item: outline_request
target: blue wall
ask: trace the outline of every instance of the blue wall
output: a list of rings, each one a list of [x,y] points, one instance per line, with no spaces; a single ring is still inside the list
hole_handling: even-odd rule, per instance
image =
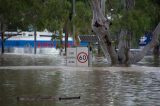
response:
[[[6,40],[4,44],[5,44],[5,48],[18,47],[34,47],[34,41],[20,40]],[[38,48],[47,47],[52,47],[56,48],[56,44],[57,45],[60,43],[57,41],[36,41],[37,46]],[[88,43],[86,42],[80,42],[80,46],[88,46]],[[73,42],[72,41],[68,41],[68,45],[69,47],[73,46]],[[0,49],[1,47],[1,38],[0,40]],[[63,43],[64,45],[64,42]]]

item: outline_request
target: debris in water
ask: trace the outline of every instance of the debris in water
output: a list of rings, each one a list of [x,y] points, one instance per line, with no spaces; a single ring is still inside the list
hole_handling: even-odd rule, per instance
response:
[[[34,101],[47,100],[54,100],[58,99],[59,101],[63,100],[67,100],[80,99],[80,96],[70,97],[61,97],[57,98],[53,96],[43,96],[37,95],[39,96],[17,96],[17,101]]]

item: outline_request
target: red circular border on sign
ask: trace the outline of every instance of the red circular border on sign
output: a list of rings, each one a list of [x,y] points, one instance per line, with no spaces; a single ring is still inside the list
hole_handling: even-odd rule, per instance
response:
[[[87,53],[83,52],[81,52],[77,55],[77,59],[80,63],[84,63],[88,60],[88,56]],[[85,54],[87,57],[86,61],[82,62],[78,59],[78,58],[80,54]]]

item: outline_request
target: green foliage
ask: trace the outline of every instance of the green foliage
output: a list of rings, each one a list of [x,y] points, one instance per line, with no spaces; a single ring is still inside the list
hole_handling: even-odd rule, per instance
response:
[[[12,25],[15,26],[22,28],[26,28],[31,24],[35,26],[41,26],[42,24],[41,10],[42,12],[43,10],[43,2],[44,1],[40,0],[37,2],[37,0],[6,0],[4,1],[0,0],[0,22],[8,26]]]
[[[37,28],[37,30],[40,30],[46,28],[51,31],[55,31],[63,29],[65,27],[67,27],[67,30],[72,31],[72,27],[74,23],[75,24],[77,33],[78,32],[84,33],[86,34],[91,31],[91,23],[92,13],[87,1],[85,0],[76,0],[76,16],[74,17],[72,13],[72,0],[0,0],[0,23],[2,23],[8,26],[12,26],[20,28],[23,30],[25,30],[31,25]]]
[[[112,35],[117,35],[120,31],[120,29],[125,29],[131,32],[132,34],[132,39],[139,39],[139,37],[143,35],[146,31],[152,31],[155,27],[160,21],[160,5],[157,0],[135,0],[135,4],[132,9],[128,10],[126,10],[124,4],[125,6],[125,0],[120,1],[116,0],[107,0],[107,13],[111,13],[112,15],[112,26],[110,27]],[[111,12],[110,10],[111,8],[115,10]]]
[[[71,9],[71,3],[69,1],[65,0],[48,0],[45,5],[44,15],[43,13],[45,20],[45,27],[52,31],[56,30],[60,30],[58,29],[63,28],[64,25],[67,20],[68,20],[70,11]]]
[[[77,1],[76,4],[76,16],[74,17],[74,21],[76,22],[74,22],[76,26],[78,32],[82,33],[83,34],[87,34],[91,32],[91,27],[92,13],[91,9],[88,4],[85,4],[85,2],[79,1]]]

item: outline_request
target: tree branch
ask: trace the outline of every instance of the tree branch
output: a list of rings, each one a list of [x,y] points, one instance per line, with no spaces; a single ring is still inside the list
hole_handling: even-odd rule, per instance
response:
[[[152,38],[151,42],[144,47],[140,52],[136,54],[131,54],[130,52],[130,63],[133,64],[140,61],[140,60],[144,58],[144,57],[148,51],[149,50],[158,44],[158,37],[160,33],[160,22],[152,33]]]

